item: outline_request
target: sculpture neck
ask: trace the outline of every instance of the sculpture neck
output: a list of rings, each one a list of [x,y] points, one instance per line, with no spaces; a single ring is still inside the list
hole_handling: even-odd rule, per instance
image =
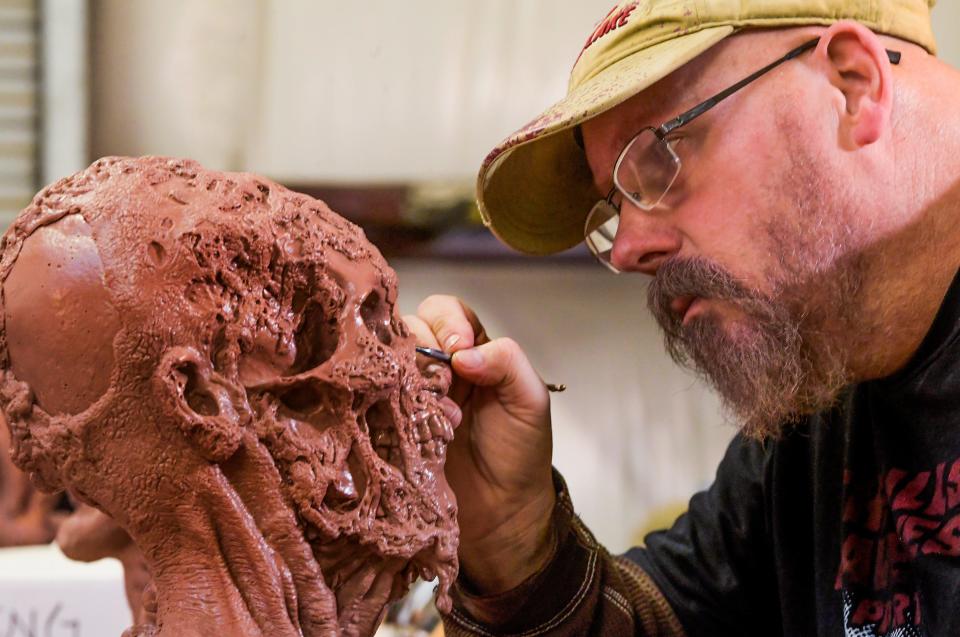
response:
[[[197,500],[175,510],[175,525],[163,525],[169,530],[166,538],[159,534],[144,546],[157,594],[157,634],[163,636],[203,635],[300,637],[302,633],[297,625],[297,598],[287,567],[266,541],[251,515],[218,467],[211,465],[205,472],[203,489],[198,489]]]
[[[238,452],[223,465],[205,465],[190,482],[196,485],[190,500],[167,512],[171,519],[154,517],[151,527],[142,524],[131,533],[144,551],[154,577],[157,600],[157,634],[169,637],[187,635],[313,637],[337,635],[337,600],[326,587],[320,570],[294,516],[279,492],[279,474],[266,452],[250,434]]]

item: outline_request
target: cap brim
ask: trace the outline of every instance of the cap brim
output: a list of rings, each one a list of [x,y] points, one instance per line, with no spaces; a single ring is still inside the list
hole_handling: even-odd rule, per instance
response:
[[[701,30],[659,43],[616,62],[582,84],[538,118],[497,146],[484,161],[479,174],[477,188],[478,203],[484,220],[498,238],[515,249],[530,254],[550,254],[570,248],[582,241],[586,216],[598,197],[586,159],[573,134],[575,126],[620,104],[668,75],[734,32],[734,26],[720,26]]]

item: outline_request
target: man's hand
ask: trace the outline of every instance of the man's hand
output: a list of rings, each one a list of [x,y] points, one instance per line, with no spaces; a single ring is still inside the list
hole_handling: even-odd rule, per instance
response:
[[[554,540],[550,523],[555,497],[551,471],[552,446],[548,395],[545,385],[517,344],[508,338],[489,339],[473,311],[454,296],[430,296],[420,305],[417,316],[404,317],[421,345],[453,353],[452,365],[456,375],[449,395],[442,403],[453,423],[460,422],[453,443],[449,446],[445,474],[458,499],[461,538],[460,555],[462,572],[473,587],[483,593],[503,592],[517,585],[544,566],[552,553]]]

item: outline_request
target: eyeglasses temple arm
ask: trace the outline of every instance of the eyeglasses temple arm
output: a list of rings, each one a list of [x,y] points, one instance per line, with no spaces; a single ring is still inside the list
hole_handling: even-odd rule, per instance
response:
[[[805,52],[814,48],[819,44],[820,38],[816,38],[797,47],[782,57],[698,105],[692,109],[665,123],[656,130],[657,135],[661,138],[677,128],[686,124],[709,110],[725,99],[743,88],[765,74],[782,64],[797,57]],[[900,52],[887,50],[887,54],[891,64],[896,65],[900,63],[902,55]]]

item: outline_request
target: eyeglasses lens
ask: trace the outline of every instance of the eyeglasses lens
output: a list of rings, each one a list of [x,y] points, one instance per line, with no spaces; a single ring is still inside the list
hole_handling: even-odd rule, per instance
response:
[[[680,160],[667,142],[659,138],[652,129],[645,129],[631,141],[624,151],[617,165],[614,176],[615,183],[620,191],[628,198],[633,205],[645,210],[650,210],[659,204],[678,176],[680,169]]]
[[[619,214],[615,207],[606,200],[600,200],[593,208],[588,215],[585,227],[585,240],[588,247],[600,263],[615,273],[620,272],[611,262],[611,253],[619,222]]]
[[[657,136],[653,129],[644,129],[626,146],[619,159],[614,170],[614,182],[619,193],[634,206],[644,210],[651,210],[660,204],[667,192],[674,183],[680,171],[680,160],[668,143]],[[611,254],[619,223],[619,207],[606,200],[601,200],[589,211],[584,230],[586,243],[600,263],[615,273],[621,272],[611,261]]]

